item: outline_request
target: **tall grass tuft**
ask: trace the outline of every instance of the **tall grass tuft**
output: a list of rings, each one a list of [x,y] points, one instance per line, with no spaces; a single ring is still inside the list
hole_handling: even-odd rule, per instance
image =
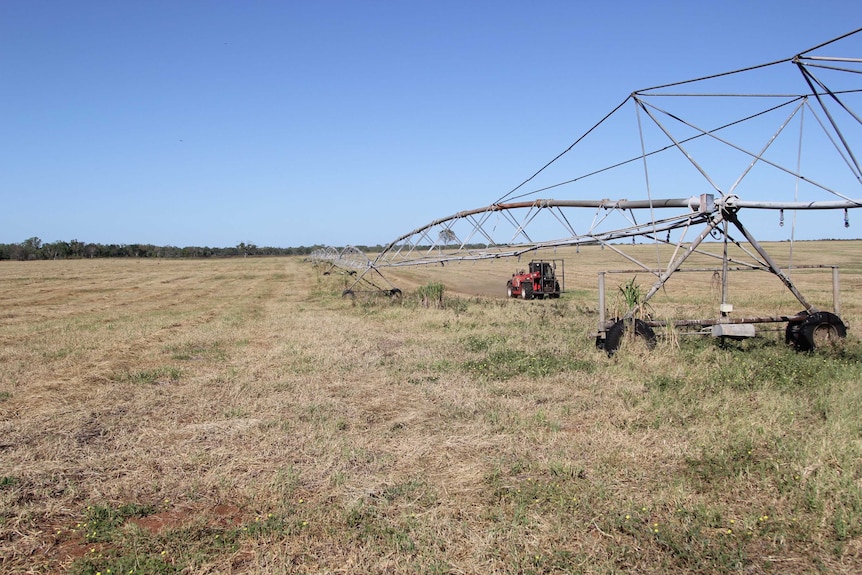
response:
[[[417,295],[421,306],[428,308],[434,308],[441,309],[445,307],[444,297],[445,287],[442,283],[436,282],[431,282],[423,286],[422,286],[417,289]]]
[[[649,305],[645,301],[646,292],[638,282],[636,276],[619,286],[617,307],[617,317],[621,317],[630,310],[634,309],[636,319],[643,319],[650,315],[651,309]]]

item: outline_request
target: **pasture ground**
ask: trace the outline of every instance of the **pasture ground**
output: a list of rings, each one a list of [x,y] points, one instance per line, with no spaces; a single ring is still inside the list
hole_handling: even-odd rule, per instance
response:
[[[563,250],[539,256],[566,260],[566,292],[561,299],[525,302],[505,299],[505,282],[522,263],[506,260],[396,270],[387,275],[404,293],[400,299],[363,294],[341,298],[352,278],[296,258],[208,260],[100,260],[0,262],[0,571],[11,573],[796,573],[862,573],[862,302],[862,242],[797,242],[792,255],[795,264],[838,264],[841,271],[841,314],[850,329],[846,341],[812,353],[796,353],[783,344],[783,324],[753,340],[725,343],[669,331],[652,352],[627,344],[612,358],[595,348],[598,271],[634,267],[608,249]],[[720,296],[712,272],[677,275],[650,305],[655,318],[715,317]],[[751,271],[732,278],[729,298],[740,315],[794,314],[800,305],[773,276]],[[832,305],[831,273],[823,270],[797,270],[792,275],[812,303],[828,311]],[[608,308],[618,308],[617,287],[632,278],[646,289],[648,273],[608,275]],[[443,299],[426,307],[416,293],[431,282],[445,285]],[[656,257],[655,246],[634,246],[642,262]],[[782,264],[790,257],[788,244],[769,246]]]

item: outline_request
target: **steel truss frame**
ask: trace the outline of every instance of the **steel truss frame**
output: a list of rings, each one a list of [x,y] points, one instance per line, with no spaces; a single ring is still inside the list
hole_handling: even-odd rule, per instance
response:
[[[845,226],[849,224],[847,212],[862,206],[862,171],[857,150],[862,143],[862,118],[852,107],[862,96],[862,58],[822,56],[813,53],[838,41],[861,36],[861,28],[788,58],[748,68],[635,91],[568,148],[512,190],[489,205],[439,218],[394,239],[372,260],[358,255],[356,249],[326,250],[315,257],[354,272],[355,281],[344,293],[372,278],[384,278],[381,269],[519,256],[538,250],[568,246],[603,245],[656,277],[642,304],[650,300],[693,253],[705,254],[722,262],[722,304],[726,298],[727,276],[731,265],[763,270],[776,275],[809,314],[817,312],[739,218],[742,213],[766,210],[779,211],[782,226],[785,212],[792,212],[794,225],[796,212],[816,210],[843,210]],[[536,181],[631,101],[635,106],[641,154],[525,192],[526,185]],[[667,90],[788,64],[801,74],[806,90],[798,92],[745,94],[698,92],[674,93]],[[712,97],[777,99],[779,103],[709,128],[653,103],[659,97]],[[571,188],[622,168],[628,168],[642,164],[645,189],[644,199],[525,199],[554,189]],[[702,177],[700,189],[689,197],[654,199],[650,163],[670,151]],[[830,147],[850,176],[836,185],[802,169],[803,117],[806,112],[815,119],[815,130]],[[761,199],[742,199],[739,192],[753,171],[764,167],[794,181],[794,200],[776,200],[765,193]],[[695,149],[706,141],[747,158],[731,185],[722,187]],[[625,241],[638,238],[674,246],[671,261],[655,266],[644,264],[625,252]],[[735,141],[730,133],[739,125],[787,110],[760,141],[759,148]],[[796,165],[779,162],[769,154],[776,141],[785,136],[794,122],[800,125],[799,150]],[[752,261],[736,260],[727,256],[727,243],[737,244]],[[662,144],[647,148],[646,127],[665,138]],[[850,83],[836,88],[823,76],[850,78]],[[719,241],[720,253],[711,252],[704,243],[708,238]],[[817,199],[798,200],[801,185]],[[624,313],[629,320],[638,313],[637,306]],[[388,293],[401,292],[387,281]],[[741,242],[732,236],[730,231],[741,233]]]
[[[374,293],[392,296],[401,296],[401,290],[396,287],[383,275],[378,267],[368,257],[364,252],[353,246],[348,246],[340,250],[330,247],[324,247],[314,250],[310,255],[311,262],[316,266],[325,268],[322,274],[327,275],[336,270],[340,270],[354,278],[352,284],[344,290],[342,296],[352,296],[358,293]],[[374,278],[390,286],[385,288],[375,283]],[[361,287],[366,289],[357,289]]]

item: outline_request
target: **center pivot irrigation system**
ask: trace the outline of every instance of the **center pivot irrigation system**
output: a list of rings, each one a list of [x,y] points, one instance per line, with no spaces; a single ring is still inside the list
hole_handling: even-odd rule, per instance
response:
[[[736,70],[635,91],[544,166],[492,204],[442,217],[394,239],[372,260],[355,247],[321,249],[312,253],[312,262],[349,272],[353,279],[344,296],[367,290],[397,296],[402,292],[383,275],[384,268],[522,256],[540,250],[601,244],[655,279],[650,289],[619,318],[605,319],[604,273],[599,273],[599,321],[596,344],[612,354],[627,328],[653,341],[653,327],[695,326],[721,337],[739,338],[754,335],[754,323],[787,322],[786,340],[800,350],[814,349],[822,337],[844,337],[847,329],[838,315],[837,272],[833,267],[835,313],[821,310],[804,298],[789,274],[797,227],[812,230],[817,238],[835,238],[835,231],[850,225],[849,210],[862,207],[862,170],[858,159],[862,140],[862,60],[862,28],[787,58]],[[693,254],[714,258],[721,282],[721,306],[715,319],[651,321],[643,315],[644,307]],[[805,310],[795,315],[748,318],[729,317],[733,307],[727,302],[728,273],[740,270],[761,270],[776,275]],[[789,234],[791,261],[784,269],[763,247],[751,230],[771,223]],[[656,244],[656,262],[646,263],[625,251],[638,240]],[[659,245],[672,246],[670,259],[661,260]],[[622,190],[627,199],[606,199]],[[547,199],[550,192],[568,199]]]

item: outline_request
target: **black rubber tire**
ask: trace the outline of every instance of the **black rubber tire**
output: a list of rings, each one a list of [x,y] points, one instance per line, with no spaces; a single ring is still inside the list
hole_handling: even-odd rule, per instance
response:
[[[603,350],[611,357],[621,346],[628,324],[632,320],[619,320],[608,329],[605,336]],[[650,350],[654,348],[657,340],[654,330],[642,320],[636,319],[634,322],[635,335],[643,338],[645,343]]]
[[[549,296],[552,298],[559,298],[561,294],[560,286],[559,282],[555,282],[555,291]]]
[[[841,319],[833,313],[827,312],[818,312],[810,315],[800,326],[798,332],[796,349],[800,351],[813,351],[819,347],[823,347],[838,339],[842,339],[846,337],[846,327]]]
[[[342,292],[342,297],[345,298],[354,298],[355,296],[354,292],[349,289],[347,289]]]
[[[792,322],[788,322],[785,332],[785,340],[786,344],[795,348],[795,349],[799,350],[800,332],[801,327],[805,321],[794,321]],[[803,310],[796,315],[806,317],[809,315],[807,311]]]
[[[402,296],[402,292],[399,288],[394,288],[389,291],[389,296],[395,298],[399,298]]]
[[[523,300],[529,300],[533,299],[533,293],[532,284],[528,283],[521,283],[521,295]]]
[[[595,342],[596,348],[599,350],[603,350],[605,345],[605,341],[601,336],[597,336]]]
[[[510,298],[516,297],[513,294],[513,286],[511,280],[507,282],[507,297]]]

